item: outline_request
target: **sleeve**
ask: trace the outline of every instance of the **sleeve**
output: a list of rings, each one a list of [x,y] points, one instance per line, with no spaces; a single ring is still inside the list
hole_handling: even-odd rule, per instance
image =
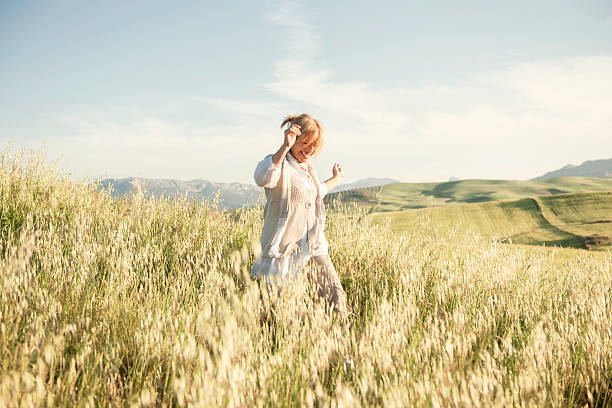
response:
[[[321,196],[321,198],[325,197],[328,191],[327,192],[327,187],[325,183],[323,182],[321,182],[320,185],[320,189],[319,189]]]
[[[281,172],[281,167],[276,168],[272,162],[272,155],[267,155],[263,160],[259,162],[255,170],[254,174],[254,178],[255,182],[258,186],[268,188],[272,188],[276,187],[280,178]]]

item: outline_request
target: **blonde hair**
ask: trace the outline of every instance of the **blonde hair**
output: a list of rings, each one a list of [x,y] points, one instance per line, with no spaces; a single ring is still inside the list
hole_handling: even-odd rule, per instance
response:
[[[320,152],[324,146],[325,136],[324,129],[318,121],[308,114],[304,113],[298,115],[291,115],[286,117],[281,124],[281,130],[288,122],[292,125],[299,125],[301,133],[296,140],[308,144],[312,143],[313,145],[315,154]]]

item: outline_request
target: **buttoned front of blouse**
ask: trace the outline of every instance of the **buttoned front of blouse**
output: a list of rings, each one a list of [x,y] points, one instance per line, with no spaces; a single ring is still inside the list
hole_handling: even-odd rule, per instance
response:
[[[253,266],[252,272],[263,269],[268,269],[265,277],[272,276],[285,278],[293,275],[293,271],[301,270],[312,257],[323,255],[328,255],[328,248],[329,246],[323,230],[318,238],[318,247],[314,250],[309,244],[309,239],[317,241],[317,237],[308,237],[309,226],[306,224],[299,251],[294,251],[290,257],[282,257],[264,261],[270,264],[262,265],[264,259],[260,257],[255,262]],[[269,155],[257,165],[254,175],[255,181],[257,185],[267,188],[275,188],[281,177],[281,167],[275,167],[272,162],[272,156]],[[308,171],[308,166],[300,163],[290,154],[287,154],[286,161],[294,179],[306,186],[311,189],[313,181]],[[319,183],[319,191],[322,197],[328,192],[325,183]],[[307,202],[303,205],[309,210],[314,206],[314,202]]]

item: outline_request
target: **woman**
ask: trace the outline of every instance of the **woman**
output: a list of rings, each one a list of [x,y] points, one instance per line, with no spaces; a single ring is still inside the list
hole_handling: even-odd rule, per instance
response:
[[[324,235],[325,220],[324,195],[344,178],[340,165],[336,163],[332,170],[332,177],[321,184],[310,160],[320,152],[324,143],[324,131],[319,122],[307,114],[287,116],[281,124],[281,129],[284,129],[284,142],[276,152],[267,156],[257,165],[254,176],[256,184],[265,188],[266,202],[264,214],[264,225],[261,237],[262,255],[255,261],[250,275],[262,278],[268,283],[279,283],[292,278],[309,262],[314,263],[315,271],[308,276],[317,285],[319,295],[324,296],[341,316],[346,317],[347,311],[346,295],[329,256],[328,243]]]

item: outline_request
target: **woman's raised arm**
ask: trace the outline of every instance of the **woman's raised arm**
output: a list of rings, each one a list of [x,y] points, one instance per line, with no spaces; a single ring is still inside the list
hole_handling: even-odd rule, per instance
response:
[[[343,181],[344,177],[343,171],[341,167],[338,163],[335,163],[332,170],[332,177],[324,182],[326,186],[327,190],[329,193],[332,189]]]

